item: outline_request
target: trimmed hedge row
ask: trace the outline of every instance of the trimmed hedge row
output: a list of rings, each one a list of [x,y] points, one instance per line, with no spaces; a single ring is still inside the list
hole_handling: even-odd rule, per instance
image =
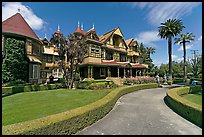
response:
[[[127,86],[116,88],[103,98],[97,101],[79,108],[73,109],[68,111],[45,117],[34,120],[13,124],[5,126],[2,127],[2,134],[13,134],[44,135],[67,135],[74,134],[78,131],[92,124],[106,115],[114,106],[116,102],[122,95],[135,91],[143,89],[153,88],[157,88],[157,84],[153,83],[155,84],[144,84],[131,86]]]
[[[180,115],[193,123],[198,126],[202,128],[202,106],[199,105],[189,101],[184,98],[181,97],[181,95],[182,95],[194,92],[199,92],[197,91],[201,90],[201,86],[194,86],[190,87],[181,87],[172,89],[167,92],[166,100],[169,107],[173,109],[174,111]]]
[[[6,95],[4,96],[9,95],[22,92],[37,91],[46,90],[57,89],[61,87],[61,86],[60,82],[59,84],[54,84],[40,85],[36,85],[20,86],[16,86],[6,87],[2,87],[2,94]]]

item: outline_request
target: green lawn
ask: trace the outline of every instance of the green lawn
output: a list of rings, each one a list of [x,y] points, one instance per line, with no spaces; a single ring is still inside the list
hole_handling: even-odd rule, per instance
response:
[[[62,112],[85,105],[91,103],[100,99],[109,93],[112,90],[72,90],[62,89],[59,89],[55,90],[50,90],[34,92],[26,92],[20,93],[5,97],[2,98],[2,126],[11,124],[39,118],[58,113]]]
[[[182,96],[186,99],[199,105],[202,106],[202,95],[200,94],[189,94]]]

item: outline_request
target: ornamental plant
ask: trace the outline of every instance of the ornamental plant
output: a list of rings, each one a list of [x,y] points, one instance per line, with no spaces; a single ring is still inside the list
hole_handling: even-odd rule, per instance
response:
[[[3,83],[7,83],[13,81],[19,80],[22,81],[28,81],[28,63],[28,59],[26,56],[25,46],[25,42],[22,40],[20,40],[12,38],[7,38],[5,42],[4,49],[4,55],[2,65],[2,79]]]

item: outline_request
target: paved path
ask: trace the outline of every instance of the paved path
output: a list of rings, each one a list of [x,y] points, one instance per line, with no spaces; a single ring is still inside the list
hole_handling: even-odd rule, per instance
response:
[[[202,135],[202,129],[191,123],[180,116],[173,111],[165,104],[163,99],[166,95],[166,91],[170,89],[167,88],[159,88],[155,89],[150,89],[142,90],[130,93],[123,96],[119,99],[113,109],[103,118],[92,125],[78,132],[77,135],[120,135],[118,134],[127,135],[187,135]]]

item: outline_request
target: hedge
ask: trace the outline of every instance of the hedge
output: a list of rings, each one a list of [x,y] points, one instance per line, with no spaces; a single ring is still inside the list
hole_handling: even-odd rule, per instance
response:
[[[16,86],[6,87],[2,87],[2,94],[4,94],[4,96],[13,94],[23,92],[35,91],[48,90],[61,88],[60,87],[61,84],[48,84],[46,85],[36,85],[20,86]]]
[[[195,86],[189,87],[189,86],[187,87],[181,87],[172,89],[167,92],[166,100],[169,107],[171,108],[177,113],[186,119],[198,126],[202,128],[202,106],[199,105],[189,101],[182,97],[181,96],[181,95],[190,93],[195,92],[199,92],[197,91],[201,90],[201,86]]]
[[[116,102],[122,95],[135,91],[143,89],[153,88],[157,88],[157,84],[153,83],[151,84],[145,84],[130,86],[125,86],[117,88],[112,91],[103,98],[97,101],[87,105],[74,109],[64,112],[37,119],[9,125],[5,126],[2,127],[2,134],[6,134],[35,135],[67,135],[74,134],[80,130],[92,124],[98,120],[104,117],[114,106]]]

